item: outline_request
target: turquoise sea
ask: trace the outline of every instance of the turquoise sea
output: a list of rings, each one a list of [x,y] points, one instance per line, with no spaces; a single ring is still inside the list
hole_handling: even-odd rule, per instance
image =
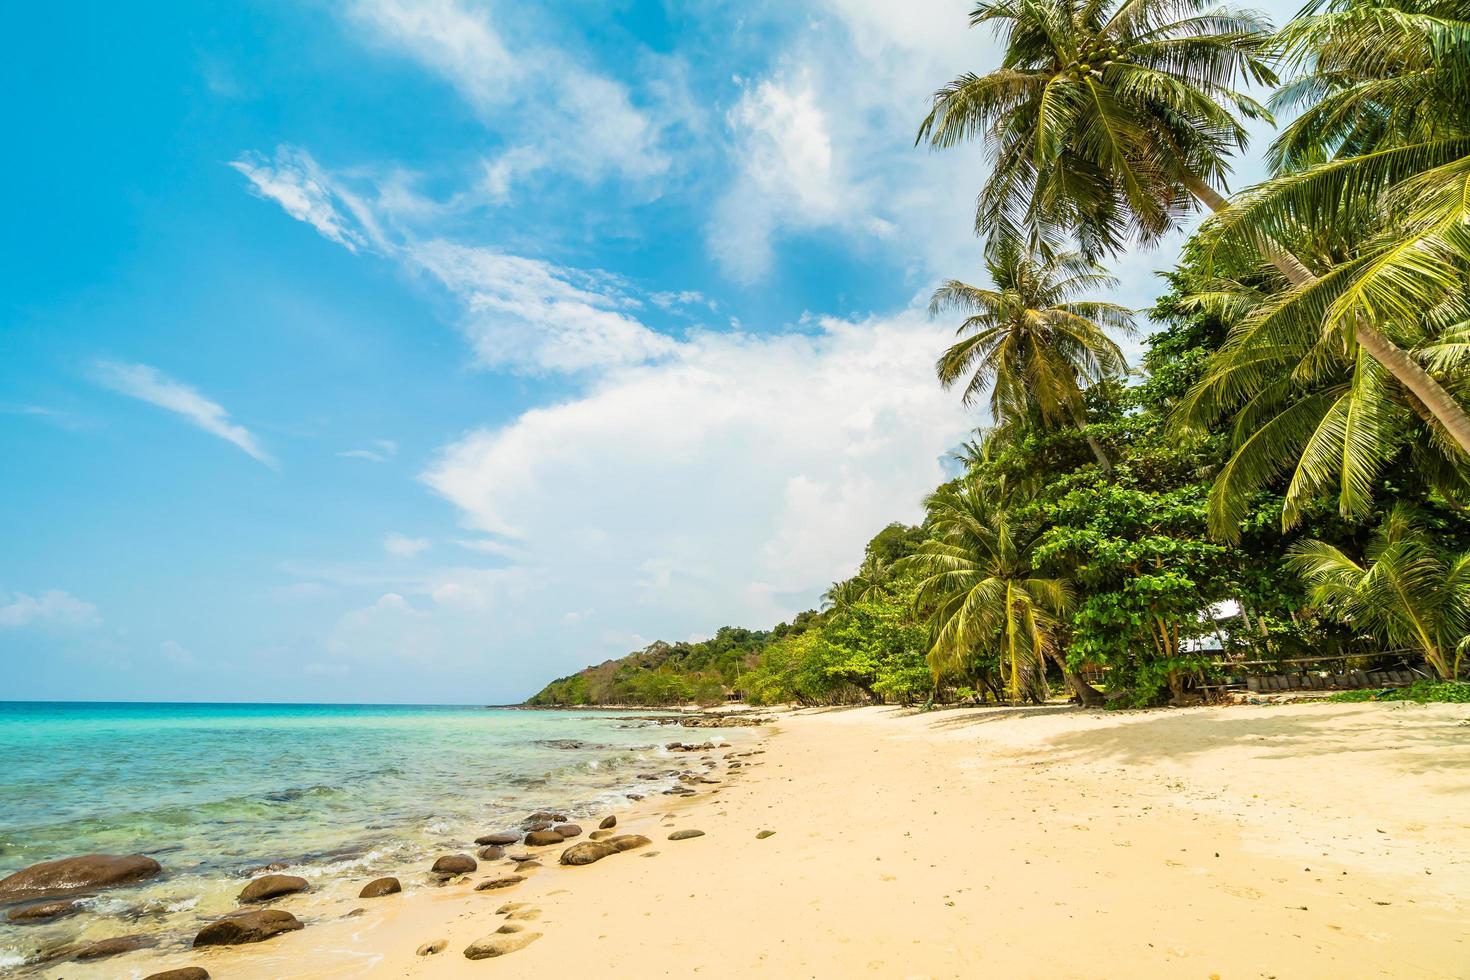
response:
[[[199,923],[234,907],[233,897],[252,868],[283,861],[304,878],[342,879],[416,867],[430,854],[465,849],[479,833],[512,827],[530,810],[552,807],[585,818],[625,804],[627,793],[651,794],[672,784],[665,744],[686,733],[623,713],[554,711],[432,706],[70,703],[0,702],[0,877],[37,861],[93,852],[149,854],[165,865],[165,878],[94,899],[87,913],[44,926],[0,925],[0,969],[17,966],[49,946],[128,932],[155,931],[182,942]]]

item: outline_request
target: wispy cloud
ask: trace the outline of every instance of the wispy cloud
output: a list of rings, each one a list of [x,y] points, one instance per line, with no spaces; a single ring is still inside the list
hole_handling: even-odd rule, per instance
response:
[[[394,440],[373,440],[373,449],[362,448],[343,451],[336,453],[338,457],[366,460],[377,463],[384,463],[397,454],[399,446]]]
[[[104,361],[96,365],[96,378],[101,385],[117,392],[178,414],[191,424],[234,445],[253,458],[271,468],[278,468],[274,459],[261,448],[255,436],[246,428],[231,421],[227,410],[191,386],[171,378],[151,366]]]
[[[472,6],[453,0],[359,0],[345,7],[349,18],[372,43],[407,55],[451,85],[483,121],[522,135],[520,142],[485,163],[486,194],[503,198],[513,181],[542,170],[566,172],[593,182],[611,175],[643,182],[659,177],[671,167],[671,158],[662,145],[664,132],[679,114],[665,105],[636,105],[628,84],[588,69],[581,60],[555,47],[511,44],[483,6]],[[656,79],[644,96],[658,97],[667,79]],[[550,117],[561,121],[552,128],[543,124]]]
[[[431,547],[431,542],[424,538],[414,538],[395,532],[386,535],[383,543],[384,549],[387,553],[396,557],[407,558],[414,558]]]
[[[310,188],[311,207],[302,207],[298,194],[263,193],[294,217],[309,224],[328,239],[356,251],[358,243],[371,243],[372,249],[438,281],[459,302],[462,312],[460,327],[482,366],[526,373],[579,372],[647,362],[670,355],[677,347],[675,340],[647,326],[635,314],[643,302],[622,279],[605,272],[562,266],[544,259],[515,255],[489,246],[460,244],[439,238],[421,238],[379,220],[373,204],[347,186],[348,181],[322,167],[305,150],[285,146],[278,151],[271,168],[271,188]],[[358,458],[371,458],[372,450],[350,450]],[[250,167],[237,160],[235,167],[250,176]]]
[[[47,590],[33,596],[25,593],[7,593],[0,589],[0,628],[19,628],[35,626],[53,626],[86,629],[100,625],[101,619],[95,606],[61,590]]]
[[[228,164],[249,179],[253,193],[264,199],[275,201],[291,216],[310,225],[325,237],[342,245],[353,252],[369,244],[369,236],[353,225],[363,223],[365,215],[356,201],[343,197],[339,189],[332,187],[310,155],[291,147],[280,147],[272,161],[257,153],[249,153]],[[341,201],[349,212],[357,212],[350,217],[338,208]]]

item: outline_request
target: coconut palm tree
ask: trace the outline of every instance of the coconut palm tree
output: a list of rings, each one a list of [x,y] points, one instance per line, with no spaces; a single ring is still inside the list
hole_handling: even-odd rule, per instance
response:
[[[1374,491],[1384,473],[1408,459],[1414,473],[1449,500],[1470,501],[1470,468],[1455,465],[1453,447],[1445,446],[1430,416],[1361,346],[1349,351],[1314,331],[1282,330],[1272,322],[1289,297],[1218,280],[1210,291],[1190,297],[1187,302],[1234,324],[1225,343],[1210,360],[1206,373],[1176,408],[1173,421],[1186,427],[1207,428],[1225,416],[1232,416],[1226,430],[1233,454],[1217,475],[1209,497],[1209,526],[1213,537],[1237,541],[1240,522],[1260,492],[1280,477],[1287,476],[1281,525],[1285,531],[1298,523],[1308,505],[1324,493],[1334,493],[1342,516],[1360,521],[1372,511]],[[1416,350],[1427,362],[1461,374],[1463,388],[1470,390],[1470,372],[1458,369],[1470,359],[1470,309],[1449,303],[1423,316],[1426,323],[1436,324],[1437,340]]]
[[[1039,576],[1030,559],[1038,531],[996,504],[988,488],[973,478],[941,488],[926,501],[932,535],[914,554],[897,562],[900,570],[914,572],[920,579],[916,603],[930,612],[931,646],[927,656],[936,675],[962,665],[979,652],[998,656],[1012,702],[1020,702],[1023,693],[1037,701],[1046,699],[1045,657],[1060,658],[1055,641],[1060,617],[1072,607],[1072,587],[1064,580]]]
[[[968,406],[989,390],[990,412],[1001,428],[1037,414],[1045,425],[1063,421],[1075,426],[1084,436],[1104,472],[1112,473],[1112,463],[1094,436],[1086,430],[1082,386],[1125,373],[1126,361],[1120,348],[1104,331],[1105,326],[1131,337],[1135,330],[1131,311],[1116,304],[1078,298],[1093,290],[1114,287],[1117,281],[1081,255],[1072,252],[1029,258],[1013,238],[1000,238],[988,250],[986,267],[994,288],[985,289],[950,279],[934,293],[930,306],[931,316],[955,310],[966,314],[956,333],[964,338],[944,352],[935,368],[946,389],[964,381],[964,402]]]
[[[1246,146],[1244,120],[1270,117],[1266,109],[1234,86],[1240,81],[1269,85],[1276,81],[1268,62],[1269,24],[1257,15],[1194,0],[989,0],[974,7],[970,24],[996,26],[1006,47],[1000,67],[986,75],[964,74],[939,90],[917,137],[939,149],[982,138],[992,150],[995,168],[979,196],[976,231],[1052,241],[1071,232],[1090,254],[1119,251],[1133,241],[1152,243],[1177,226],[1196,203],[1228,215],[1232,207],[1221,192],[1230,153]],[[1343,301],[1329,322],[1345,345],[1362,344],[1434,417],[1462,450],[1470,454],[1470,416],[1438,380],[1383,331],[1378,311],[1389,309],[1394,276],[1390,269],[1374,302],[1361,295]],[[1286,194],[1272,213],[1248,224],[1251,245],[1279,269],[1294,288],[1317,298],[1323,292],[1310,268],[1278,243],[1289,236],[1292,198]],[[1452,179],[1415,199],[1414,225],[1439,229],[1424,240],[1427,245],[1451,234],[1433,216],[1454,213]],[[1394,72],[1398,64],[1385,60],[1381,71]]]
[[[853,605],[878,598],[891,576],[891,566],[878,557],[868,556],[860,566],[857,574],[848,579],[833,583],[822,597],[824,609],[830,609],[836,616],[844,616]]]
[[[1312,539],[1293,546],[1290,562],[1311,588],[1310,600],[1321,609],[1366,632],[1371,632],[1392,645],[1419,650],[1442,680],[1459,677],[1460,661],[1470,629],[1470,553],[1445,557],[1435,552],[1430,538],[1407,506],[1391,507],[1366,550],[1364,562],[1359,563],[1334,546]]]
[[[1275,49],[1299,74],[1276,93],[1273,105],[1299,113],[1273,144],[1270,156],[1278,176],[1246,193],[1209,225],[1207,239],[1216,250],[1256,249],[1262,241],[1283,241],[1302,232],[1357,224],[1367,228],[1351,260],[1324,273],[1319,281],[1295,284],[1272,313],[1274,336],[1286,329],[1358,339],[1439,420],[1462,451],[1470,452],[1462,401],[1453,397],[1455,373],[1442,362],[1402,349],[1426,341],[1424,314],[1463,293],[1470,261],[1470,2],[1437,0],[1340,0],[1290,22],[1274,41]]]

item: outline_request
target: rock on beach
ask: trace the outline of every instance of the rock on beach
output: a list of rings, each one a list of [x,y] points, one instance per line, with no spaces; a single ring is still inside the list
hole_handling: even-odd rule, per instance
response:
[[[448,876],[471,873],[477,869],[478,865],[474,858],[464,854],[441,855],[431,868],[431,873],[439,875]]]
[[[619,847],[608,841],[593,841],[589,840],[572,845],[562,852],[559,860],[562,865],[573,866],[580,866],[590,864],[619,852]]]
[[[398,878],[389,876],[376,879],[365,885],[359,893],[359,898],[375,898],[402,892],[401,884]]]
[[[196,936],[193,943],[195,947],[219,945],[236,945],[263,941],[285,932],[299,930],[305,927],[290,913],[274,908],[233,914],[207,924]]]
[[[492,934],[474,942],[464,950],[465,957],[474,960],[497,957],[522,949],[541,937],[542,933],[532,932],[519,932],[514,934]]]

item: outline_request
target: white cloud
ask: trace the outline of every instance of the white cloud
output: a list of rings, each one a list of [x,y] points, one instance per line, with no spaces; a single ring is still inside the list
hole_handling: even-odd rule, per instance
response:
[[[86,629],[100,626],[101,619],[95,606],[61,590],[47,590],[36,595],[0,592],[0,628],[55,627]]]
[[[377,463],[385,463],[397,454],[399,446],[394,440],[374,440],[372,444],[374,448],[370,449],[362,448],[337,452],[336,456],[344,458],[361,459]]]
[[[353,252],[368,244],[366,237],[353,226],[353,220],[341,212],[335,203],[342,198],[310,155],[296,148],[285,146],[278,148],[273,162],[257,154],[248,154],[228,164],[249,179],[253,193],[264,199],[275,201],[291,216],[310,225],[325,237],[342,245]]]
[[[309,223],[330,240],[354,249],[357,242],[371,242],[374,250],[395,259],[413,271],[430,275],[454,296],[463,310],[460,326],[482,366],[531,373],[584,371],[657,359],[675,350],[676,341],[644,325],[632,312],[642,304],[625,283],[608,273],[570,268],[541,259],[518,256],[489,247],[458,244],[436,238],[420,239],[407,232],[390,233],[378,220],[372,204],[348,189],[346,179],[329,173],[300,148],[282,147],[277,154],[274,178],[284,186],[311,185],[331,212],[294,210],[289,199],[274,197],[291,216]],[[355,448],[339,455],[376,461],[392,453]],[[347,202],[347,214],[330,206],[332,201]]]
[[[668,171],[671,159],[660,145],[663,130],[671,122],[665,109],[656,120],[647,109],[635,105],[627,85],[585,67],[578,58],[549,45],[511,44],[484,6],[473,8],[456,0],[359,0],[348,8],[350,16],[375,43],[403,52],[448,82],[484,121],[518,134],[521,141],[486,163],[486,184],[493,198],[503,198],[512,182],[543,169],[554,169],[596,182],[611,174],[641,182]]]
[[[437,241],[410,246],[410,260],[429,272],[461,300],[466,312],[462,325],[481,365],[526,370],[577,371],[645,361],[670,354],[677,345],[672,339],[647,327],[628,311],[635,303],[624,295],[619,284],[605,277],[492,250]]]
[[[517,615],[536,619],[541,601],[551,617],[570,607],[599,609],[599,627],[631,631],[655,623],[707,629],[722,622],[769,624],[814,602],[822,588],[858,560],[866,539],[890,520],[918,518],[923,494],[943,478],[940,457],[966,434],[972,422],[932,378],[932,357],[948,333],[915,312],[859,322],[821,319],[809,335],[698,334],[663,362],[613,370],[582,397],[526,413],[506,427],[480,430],[449,446],[425,476],[427,483],[459,508],[466,526],[519,541],[548,587]]]
[[[276,461],[261,448],[253,434],[246,428],[231,421],[226,410],[191,386],[170,378],[151,366],[103,361],[96,366],[96,376],[99,383],[112,390],[178,414],[198,428],[227,441],[258,461],[272,468],[276,468]]]
[[[431,542],[424,538],[414,538],[393,531],[385,536],[383,544],[384,549],[387,553],[396,557],[407,558],[416,557],[431,547]]]
[[[805,79],[797,83],[769,79],[747,89],[726,119],[735,136],[739,173],[735,184],[717,206],[708,231],[711,251],[732,275],[746,282],[761,278],[772,263],[772,236],[777,225],[808,227],[844,223],[864,208],[854,190],[837,170],[825,115],[817,106],[811,85]]]

